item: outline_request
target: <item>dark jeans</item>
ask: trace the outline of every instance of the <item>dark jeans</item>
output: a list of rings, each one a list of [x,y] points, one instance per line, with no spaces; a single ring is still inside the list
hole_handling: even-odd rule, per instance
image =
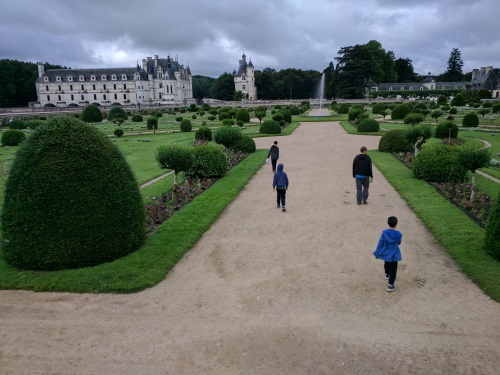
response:
[[[387,260],[384,264],[384,267],[385,273],[389,275],[389,277],[388,284],[393,285],[396,279],[397,270],[398,266],[398,262],[397,261],[393,262],[387,262]]]
[[[280,206],[280,201],[282,207],[285,207],[286,201],[286,189],[278,189],[278,188],[276,189],[277,195],[277,205]]]
[[[362,200],[365,201],[368,199],[369,193],[369,177],[366,177],[362,178],[356,178],[357,198],[357,203],[361,203]]]
[[[277,161],[279,159],[271,159],[272,165],[272,169],[274,173],[276,171],[276,167]]]

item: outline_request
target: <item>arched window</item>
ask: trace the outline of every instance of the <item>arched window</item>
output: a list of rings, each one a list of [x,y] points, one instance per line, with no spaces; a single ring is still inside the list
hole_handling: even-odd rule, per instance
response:
[[[104,100],[108,99],[106,98],[106,94],[103,95],[103,100]]]

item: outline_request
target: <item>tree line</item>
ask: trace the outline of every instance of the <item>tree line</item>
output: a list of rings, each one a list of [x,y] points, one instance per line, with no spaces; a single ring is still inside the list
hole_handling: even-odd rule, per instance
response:
[[[427,76],[417,74],[410,59],[401,57],[397,59],[393,51],[386,51],[378,41],[372,40],[365,44],[360,44],[340,48],[335,59],[323,71],[305,70],[290,68],[277,71],[269,67],[255,72],[255,81],[258,99],[266,100],[319,98],[318,88],[321,76],[325,73],[325,98],[336,98],[355,99],[364,97],[366,84],[370,79],[376,83],[401,82],[421,82]],[[0,107],[22,107],[37,100],[36,94],[35,81],[38,76],[38,67],[35,63],[12,60],[0,60]],[[222,100],[242,100],[242,93],[234,90],[234,70],[231,74],[226,72],[217,78],[199,75],[193,75],[193,95],[196,99],[211,98]],[[470,81],[472,72],[464,74],[461,53],[457,48],[453,48],[449,57],[446,71],[434,77],[436,81],[447,82]],[[45,69],[67,68],[45,63]],[[494,69],[500,76],[500,68]]]

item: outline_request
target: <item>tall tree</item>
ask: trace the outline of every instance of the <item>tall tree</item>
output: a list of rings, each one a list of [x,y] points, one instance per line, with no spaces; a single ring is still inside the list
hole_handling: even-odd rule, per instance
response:
[[[213,81],[211,89],[211,96],[216,99],[229,101],[234,100],[235,88],[233,75],[230,74],[226,72]]]
[[[448,82],[462,81],[464,79],[464,75],[462,69],[463,65],[463,61],[461,57],[461,53],[458,48],[454,48],[450,53],[450,57],[448,61],[448,67],[445,73],[441,77],[442,80]]]
[[[265,100],[272,100],[278,98],[276,91],[275,83],[278,79],[278,74],[276,70],[271,68],[266,68],[262,71],[256,70],[255,73],[255,84],[258,89],[258,98]]]
[[[337,86],[339,98],[349,98],[347,99],[362,98],[365,96],[365,82],[368,77],[366,67],[370,64],[371,60],[364,49],[362,45],[354,45],[356,46],[342,47],[338,53],[340,56],[335,58],[338,62],[336,70],[338,81]]]
[[[395,60],[395,70],[397,77],[397,82],[417,82],[417,79],[411,59],[405,58],[399,58]]]
[[[199,99],[208,98],[211,94],[210,90],[212,85],[215,80],[215,78],[204,76],[198,75],[194,75],[193,78],[193,97]]]

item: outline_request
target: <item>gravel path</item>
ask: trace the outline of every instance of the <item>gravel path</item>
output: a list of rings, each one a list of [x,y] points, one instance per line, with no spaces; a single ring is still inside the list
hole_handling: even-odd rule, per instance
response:
[[[464,275],[384,178],[376,170],[368,205],[357,206],[351,170],[352,160],[363,144],[372,150],[378,143],[378,137],[347,135],[337,123],[304,123],[291,136],[278,138],[283,163],[290,179],[286,214],[276,209],[270,165],[265,165],[196,245],[189,251],[162,283],[146,291],[129,295],[105,295],[0,291],[0,374],[229,374],[233,375],[264,374],[500,374],[500,305],[487,297]],[[403,238],[401,262],[395,292],[387,293],[382,264],[371,255],[389,215],[397,215]],[[269,148],[274,138],[260,138],[255,140],[260,148]]]

